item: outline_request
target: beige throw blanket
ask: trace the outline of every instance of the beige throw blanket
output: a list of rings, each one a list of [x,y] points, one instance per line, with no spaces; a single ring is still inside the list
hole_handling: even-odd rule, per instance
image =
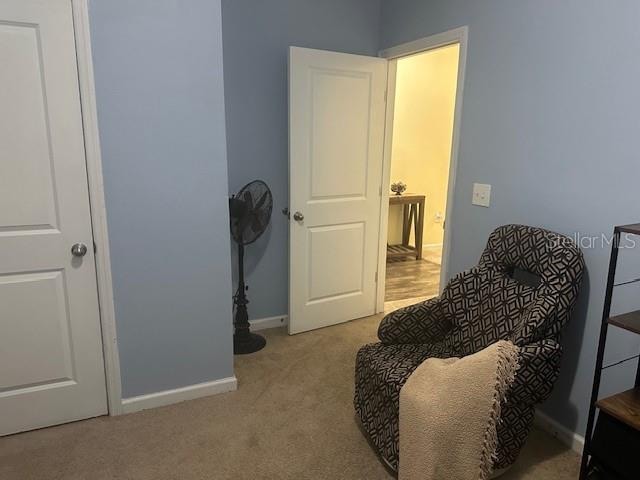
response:
[[[409,378],[400,393],[400,405],[399,480],[486,480],[490,476],[497,443],[496,423],[500,417],[501,402],[514,379],[518,366],[518,348],[512,342],[500,341],[477,353],[463,358],[429,359],[422,363]]]

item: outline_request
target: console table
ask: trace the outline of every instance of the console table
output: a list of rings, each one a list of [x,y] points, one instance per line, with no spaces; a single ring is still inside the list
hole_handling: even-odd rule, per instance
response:
[[[415,255],[417,261],[422,258],[422,250],[425,208],[425,195],[413,194],[405,194],[401,195],[389,195],[389,205],[403,205],[402,243],[398,245],[387,245],[387,258],[395,258]],[[414,226],[415,246],[409,245],[410,234],[412,225]]]

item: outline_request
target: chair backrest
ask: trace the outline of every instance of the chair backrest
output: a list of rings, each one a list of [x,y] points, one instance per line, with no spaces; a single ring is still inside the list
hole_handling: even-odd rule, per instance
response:
[[[584,260],[581,252],[572,240],[562,235],[544,229],[520,225],[507,225],[498,228],[491,234],[478,266],[453,278],[445,288],[442,297],[445,314],[454,326],[450,339],[454,344],[454,349],[464,355],[476,352],[501,339],[508,339],[521,346],[545,338],[557,338],[562,328],[568,320],[576,301],[584,269]]]

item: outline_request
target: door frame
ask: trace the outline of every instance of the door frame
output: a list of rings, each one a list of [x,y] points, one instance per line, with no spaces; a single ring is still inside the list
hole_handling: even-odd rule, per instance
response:
[[[440,275],[440,292],[449,278],[452,216],[459,152],[460,134],[468,41],[468,25],[457,28],[402,44],[380,51],[379,56],[389,60],[387,94],[387,103],[381,195],[381,209],[378,262],[378,276],[376,304],[376,313],[384,312],[384,305],[386,270],[386,250],[388,230],[389,192],[394,115],[397,63],[398,58],[409,56],[454,44],[459,44],[459,54],[458,73],[452,137],[452,143],[446,206],[441,270]]]
[[[95,247],[95,260],[99,307],[108,409],[109,415],[119,415],[123,413],[119,354],[118,350],[110,255],[102,165],[93,68],[88,7],[88,0],[71,0],[72,7],[80,97],[88,186],[93,239]]]

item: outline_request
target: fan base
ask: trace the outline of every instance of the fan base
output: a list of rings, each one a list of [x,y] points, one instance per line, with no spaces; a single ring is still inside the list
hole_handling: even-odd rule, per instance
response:
[[[253,353],[258,351],[265,347],[266,343],[266,339],[260,335],[253,333],[249,333],[249,335],[244,335],[241,337],[235,334],[233,340],[234,354],[238,355],[247,354]]]

